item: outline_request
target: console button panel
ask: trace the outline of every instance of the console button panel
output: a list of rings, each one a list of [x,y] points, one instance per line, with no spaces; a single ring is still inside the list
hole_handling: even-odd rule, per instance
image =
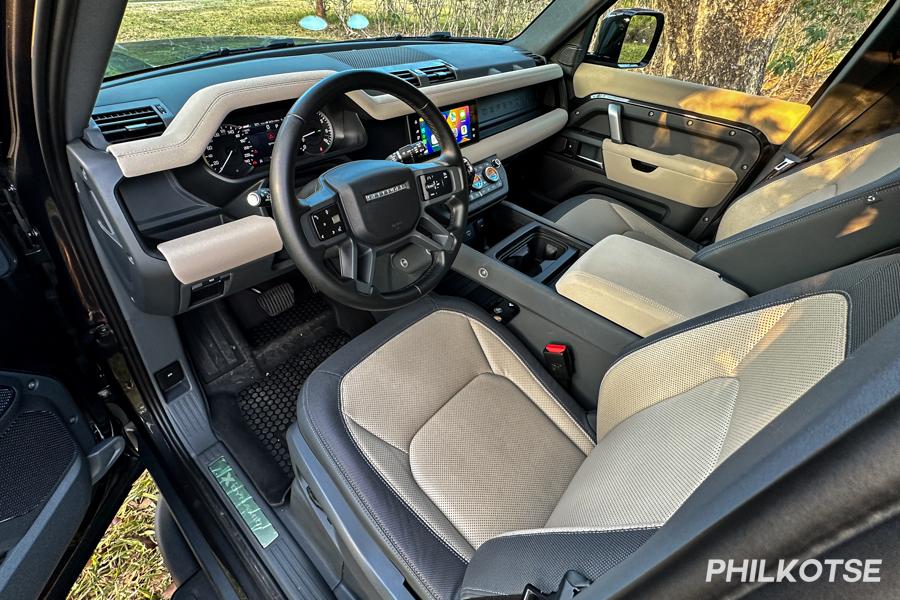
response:
[[[503,198],[509,189],[505,169],[500,159],[495,156],[472,165],[470,184],[470,211],[478,210]]]

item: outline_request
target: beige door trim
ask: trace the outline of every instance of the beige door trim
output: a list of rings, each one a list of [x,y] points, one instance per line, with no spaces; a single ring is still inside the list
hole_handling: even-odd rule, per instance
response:
[[[668,155],[631,145],[614,143],[611,139],[605,139],[602,148],[607,177],[612,181],[693,207],[706,208],[718,205],[733,188],[737,181],[737,174],[728,167],[684,155]],[[637,161],[657,168],[649,172],[638,170],[632,161]]]
[[[761,131],[773,145],[781,145],[809,112],[809,105],[747,94],[742,92],[712,87],[587,63],[582,63],[574,74],[574,91],[577,96],[583,98],[595,93],[602,93],[679,109],[687,112],[749,125]]]

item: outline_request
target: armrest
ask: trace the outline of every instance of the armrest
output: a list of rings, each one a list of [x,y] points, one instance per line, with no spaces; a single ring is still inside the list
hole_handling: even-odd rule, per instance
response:
[[[675,324],[747,298],[743,291],[721,280],[718,273],[657,247],[620,235],[611,235],[595,245],[570,267],[556,284],[557,291],[565,297],[641,336],[646,336]]]

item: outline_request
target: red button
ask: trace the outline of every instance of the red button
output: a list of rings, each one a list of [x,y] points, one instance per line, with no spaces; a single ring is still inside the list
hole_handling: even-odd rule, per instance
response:
[[[567,346],[563,344],[554,344],[552,343],[545,346],[545,351],[549,353],[558,354],[564,354],[567,350]]]

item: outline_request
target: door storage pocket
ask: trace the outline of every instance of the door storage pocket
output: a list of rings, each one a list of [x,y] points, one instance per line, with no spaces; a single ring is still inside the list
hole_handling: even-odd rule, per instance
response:
[[[669,155],[626,144],[618,144],[607,138],[603,144],[603,154],[608,179],[635,189],[698,208],[707,208],[719,204],[733,188],[737,181],[737,174],[727,167],[684,155]]]

